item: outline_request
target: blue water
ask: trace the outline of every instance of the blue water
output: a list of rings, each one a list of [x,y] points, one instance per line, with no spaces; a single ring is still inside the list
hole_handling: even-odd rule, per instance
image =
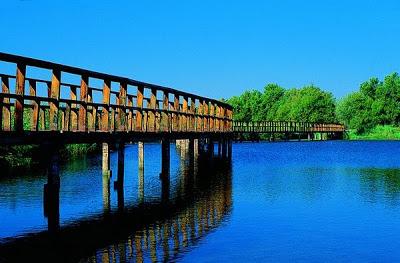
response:
[[[158,144],[145,145],[145,201],[141,205],[139,199],[137,161],[137,149],[135,145],[127,147],[126,155],[124,195],[125,202],[127,226],[116,226],[103,235],[104,241],[87,245],[79,250],[70,250],[62,256],[64,260],[90,262],[126,261],[131,262],[173,261],[186,262],[250,261],[309,262],[397,262],[400,258],[400,142],[363,142],[326,141],[314,142],[244,143],[233,144],[232,162],[228,164],[219,160],[198,164],[199,171],[190,170],[175,148],[171,146],[171,173],[170,206],[166,211],[156,206],[157,218],[129,223],[131,219],[144,218],[141,211],[129,211],[138,207],[153,209],[152,205],[162,204],[160,177],[160,148]],[[34,246],[47,230],[47,220],[43,215],[43,185],[47,179],[41,171],[31,173],[5,176],[0,179],[0,248],[9,246],[24,247],[15,240],[22,240]],[[98,222],[105,213],[101,171],[101,160],[98,155],[64,164],[61,172],[60,217],[61,230],[66,229],[76,237],[86,238],[88,231],[82,222]],[[117,215],[117,192],[110,188],[110,210]],[[0,259],[13,259],[14,255],[8,248],[6,254],[0,255]],[[112,170],[116,171],[116,154],[111,155]]]

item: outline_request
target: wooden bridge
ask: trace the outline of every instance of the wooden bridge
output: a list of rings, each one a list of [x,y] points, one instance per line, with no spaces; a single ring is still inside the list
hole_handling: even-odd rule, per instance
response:
[[[44,150],[41,154],[47,159],[47,183],[44,188],[44,209],[49,222],[49,229],[57,229],[59,217],[59,190],[60,186],[59,167],[59,151],[62,144],[95,142],[102,144],[102,165],[103,177],[109,180],[111,176],[110,165],[110,144],[116,145],[118,157],[117,176],[114,186],[118,190],[119,200],[123,200],[125,144],[131,142],[138,142],[138,167],[141,181],[143,184],[144,154],[144,141],[161,141],[161,170],[160,177],[163,189],[168,189],[170,168],[170,142],[177,143],[178,148],[184,149],[192,167],[197,158],[207,157],[209,159],[215,155],[220,158],[229,160],[232,154],[232,140],[236,134],[255,133],[343,133],[345,127],[335,124],[320,124],[292,122],[257,122],[253,123],[233,122],[233,111],[231,106],[223,102],[170,88],[122,77],[15,55],[0,53],[0,74],[2,89],[0,95],[0,146],[23,144],[41,144]],[[218,144],[218,150],[214,153],[214,143]]]
[[[315,136],[315,134],[320,134],[321,140],[323,137],[328,138],[328,137],[335,138],[342,138],[345,131],[344,125],[340,124],[331,124],[319,123],[305,122],[283,121],[270,121],[248,122],[242,122],[234,121],[232,130],[236,135],[236,137],[245,134],[284,134],[288,137],[290,135],[307,135],[307,139],[313,139]]]

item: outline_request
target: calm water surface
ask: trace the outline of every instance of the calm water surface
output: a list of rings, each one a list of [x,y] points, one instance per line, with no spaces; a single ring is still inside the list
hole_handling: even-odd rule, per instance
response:
[[[42,171],[22,172],[0,178],[0,261],[27,260],[36,262],[35,257],[44,260],[94,262],[141,262],[164,261],[182,262],[251,261],[292,261],[323,262],[330,261],[391,262],[400,260],[400,142],[359,142],[330,141],[324,142],[252,143],[234,144],[232,163],[215,160],[208,162],[196,161],[193,168],[175,147],[171,147],[171,183],[167,194],[159,178],[160,164],[160,146],[156,144],[146,144],[144,183],[139,183],[136,145],[128,146],[125,153],[125,181],[123,195],[124,207],[118,206],[118,192],[113,187],[114,174],[109,186],[101,174],[101,157],[95,156],[64,164],[61,173],[60,208],[60,231],[52,234],[47,233],[47,220],[43,212],[43,184],[47,181]],[[116,175],[116,154],[111,154],[112,169]]]

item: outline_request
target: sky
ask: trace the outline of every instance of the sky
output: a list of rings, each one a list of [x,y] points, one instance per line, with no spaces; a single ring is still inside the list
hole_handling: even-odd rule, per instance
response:
[[[360,83],[374,76],[381,78],[392,72],[400,72],[400,1],[340,1],[288,1],[282,0],[260,1],[213,1],[209,0],[195,1],[135,1],[87,0],[83,1],[11,0],[3,0],[0,7],[0,52],[22,55],[126,77],[161,85],[214,98],[227,98],[251,89],[262,90],[267,83],[276,83],[286,88],[293,88],[313,84],[333,93],[338,99],[359,88]]]

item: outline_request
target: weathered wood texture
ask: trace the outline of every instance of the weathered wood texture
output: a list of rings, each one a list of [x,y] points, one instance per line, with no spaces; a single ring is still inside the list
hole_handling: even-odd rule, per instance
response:
[[[227,113],[232,112],[231,106],[219,101],[161,86],[125,78],[30,58],[0,53],[0,63],[13,63],[16,68],[16,75],[0,74],[2,88],[0,95],[0,131],[40,133],[46,131],[69,133],[73,132],[96,133],[138,132],[169,133],[191,132],[196,133],[232,133],[232,115]],[[28,76],[30,66],[49,72],[49,79],[39,79]],[[16,85],[15,91],[10,88],[10,81]],[[25,85],[29,86],[29,94],[25,94]],[[100,87],[96,87],[95,83],[102,83]],[[75,79],[75,83],[71,79]]]

